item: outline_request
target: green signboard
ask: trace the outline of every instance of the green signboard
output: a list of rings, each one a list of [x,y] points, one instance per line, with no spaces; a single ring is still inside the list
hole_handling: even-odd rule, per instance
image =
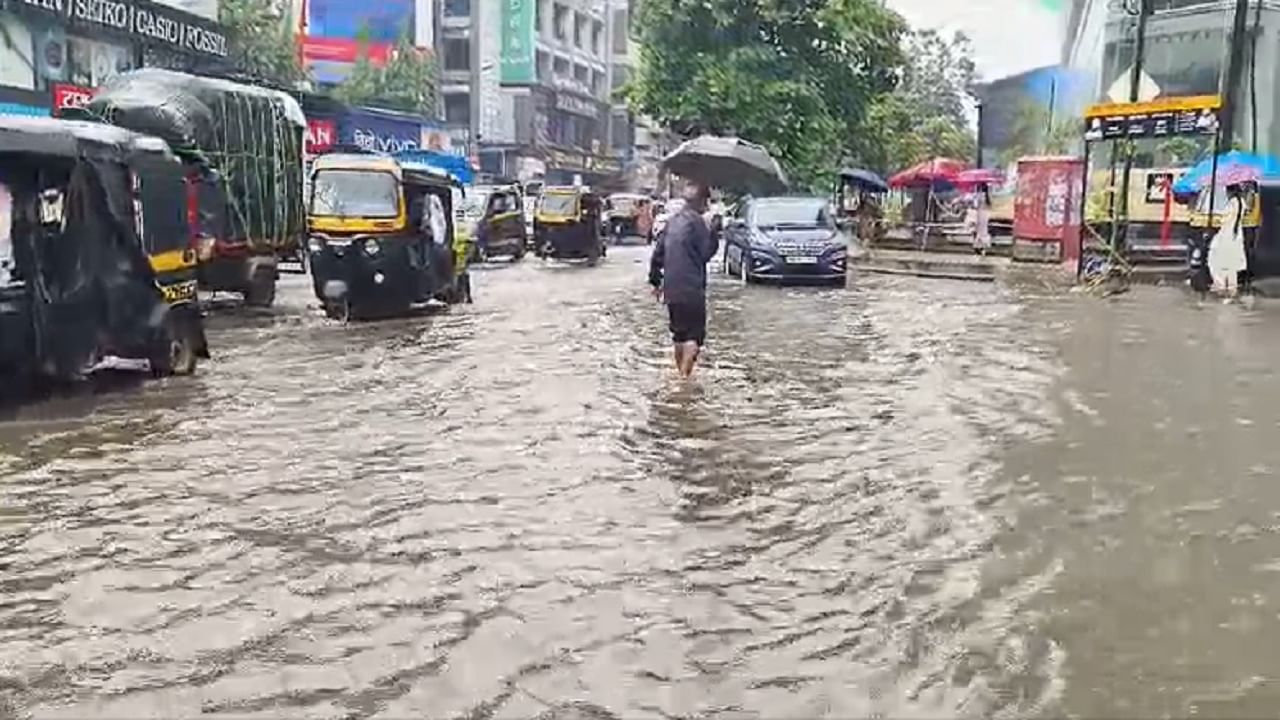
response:
[[[500,83],[507,86],[516,85],[533,85],[536,81],[535,26],[536,0],[503,0],[502,29],[502,39],[500,61]]]

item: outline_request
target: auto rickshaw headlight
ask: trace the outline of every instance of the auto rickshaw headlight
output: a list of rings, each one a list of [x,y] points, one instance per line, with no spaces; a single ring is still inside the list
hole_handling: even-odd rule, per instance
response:
[[[322,251],[324,247],[324,242],[320,238],[312,237],[308,239],[308,247],[311,252],[318,253]]]
[[[368,239],[363,244],[363,249],[366,254],[370,256],[376,256],[380,251],[380,245],[375,239]]]

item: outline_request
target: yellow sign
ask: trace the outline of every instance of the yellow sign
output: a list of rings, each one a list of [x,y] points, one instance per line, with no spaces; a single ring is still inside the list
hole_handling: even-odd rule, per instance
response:
[[[1085,112],[1085,119],[1123,116],[1133,116],[1166,113],[1212,111],[1220,110],[1223,105],[1223,97],[1216,95],[1168,97],[1146,102],[1124,103],[1106,103],[1090,106]]]

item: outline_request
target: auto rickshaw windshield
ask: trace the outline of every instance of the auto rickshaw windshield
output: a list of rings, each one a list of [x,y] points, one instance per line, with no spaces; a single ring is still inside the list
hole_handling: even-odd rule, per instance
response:
[[[394,218],[398,216],[400,207],[399,184],[395,176],[388,172],[360,170],[320,170],[314,175],[310,214],[322,217],[363,218]]]
[[[571,193],[545,193],[540,197],[539,212],[546,215],[561,217],[572,217],[578,213],[578,195]]]

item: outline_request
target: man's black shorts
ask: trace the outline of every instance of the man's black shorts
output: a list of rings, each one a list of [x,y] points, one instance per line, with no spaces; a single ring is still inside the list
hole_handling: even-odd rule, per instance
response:
[[[704,344],[706,339],[706,305],[702,302],[668,303],[668,309],[671,335],[675,343],[695,342],[700,346]]]

